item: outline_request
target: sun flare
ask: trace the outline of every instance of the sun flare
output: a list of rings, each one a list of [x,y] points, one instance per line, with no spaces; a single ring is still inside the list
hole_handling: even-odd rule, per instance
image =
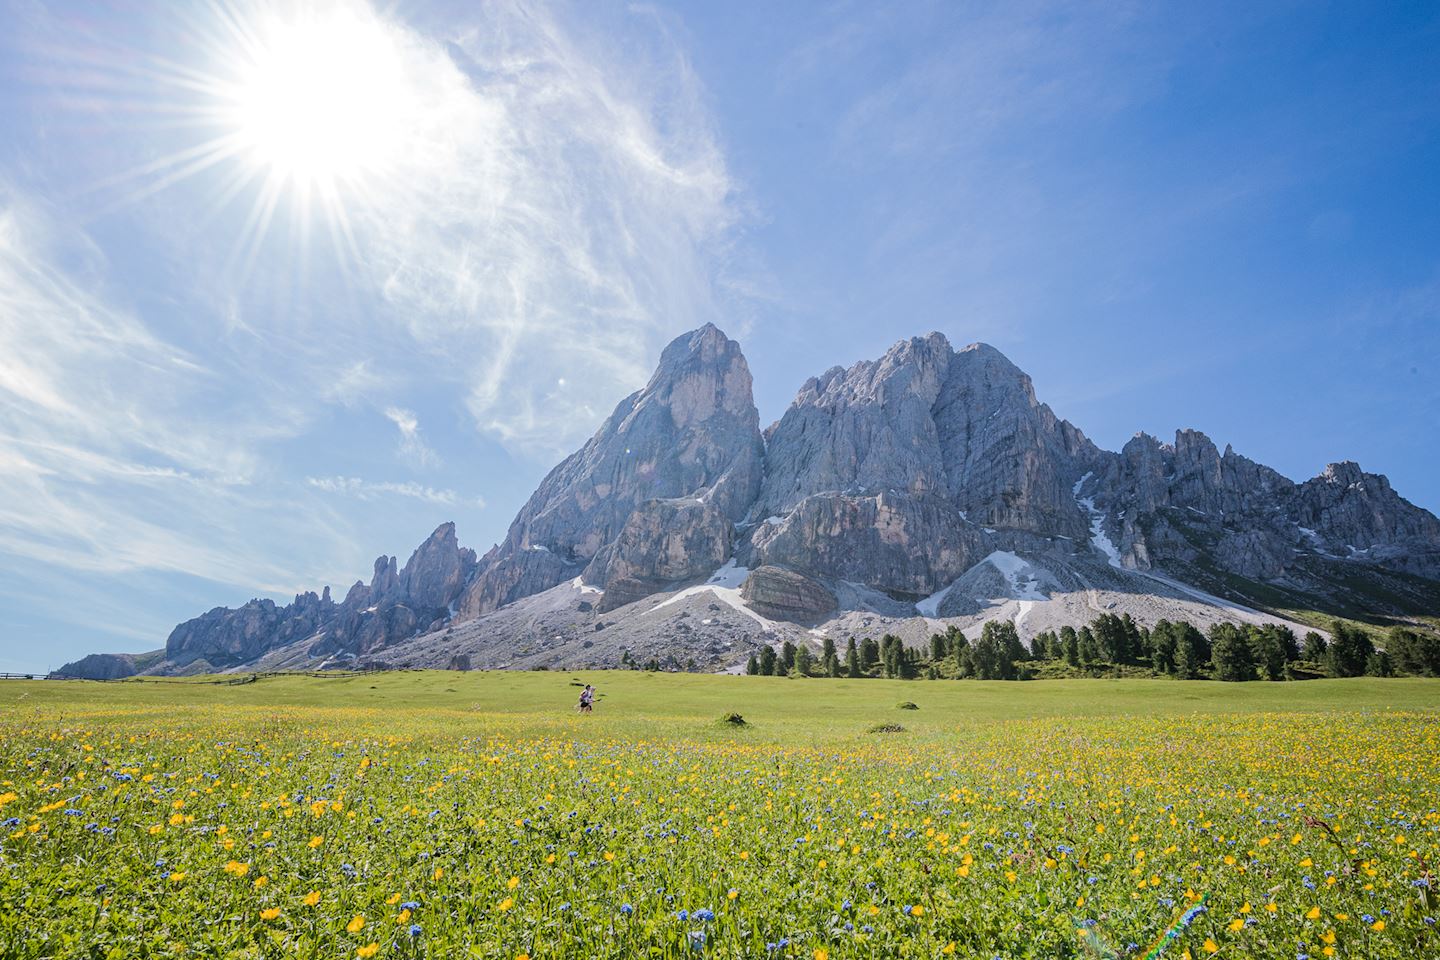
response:
[[[394,161],[401,145],[401,70],[394,41],[368,11],[345,5],[305,6],[263,11],[248,28],[235,62],[234,77],[220,91],[222,121],[231,129],[239,155],[265,173],[299,187],[328,191],[384,172]]]

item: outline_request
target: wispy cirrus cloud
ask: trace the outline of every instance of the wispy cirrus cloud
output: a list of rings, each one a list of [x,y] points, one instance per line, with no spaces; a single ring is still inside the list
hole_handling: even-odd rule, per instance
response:
[[[329,477],[306,477],[306,484],[315,489],[330,493],[347,495],[362,500],[371,500],[384,496],[398,496],[419,500],[433,505],[452,506],[462,503],[484,508],[485,500],[479,497],[463,497],[450,489],[437,489],[413,482],[372,481],[353,477],[333,476]]]

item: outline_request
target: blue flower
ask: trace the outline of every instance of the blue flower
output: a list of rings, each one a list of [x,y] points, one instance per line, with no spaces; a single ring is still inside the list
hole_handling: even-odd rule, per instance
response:
[[[422,928],[418,923],[410,925],[408,932],[411,938],[418,938],[422,932]]]
[[[677,920],[682,921],[686,921],[688,918],[688,911],[682,909],[677,912],[676,915]]]
[[[907,916],[911,915],[912,910],[912,906],[908,905],[902,906],[902,913]]]
[[[629,915],[633,913],[633,909],[632,905],[628,903],[623,903],[620,908],[620,912],[625,915]]]
[[[693,918],[702,922],[710,922],[715,919],[715,915],[713,911],[707,908],[703,908],[696,911],[692,914]]]
[[[415,901],[405,901],[400,904],[401,910],[415,910],[420,908],[420,903]]]

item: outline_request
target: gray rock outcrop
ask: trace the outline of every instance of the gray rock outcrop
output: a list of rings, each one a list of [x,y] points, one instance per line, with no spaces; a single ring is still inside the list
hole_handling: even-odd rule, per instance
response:
[[[837,600],[834,594],[821,583],[790,570],[776,566],[762,566],[750,572],[742,587],[742,595],[749,606],[764,617],[800,623],[817,621],[837,608]]]
[[[459,607],[462,617],[473,617],[576,576],[603,551],[613,547],[633,515],[654,501],[694,500],[712,510],[691,527],[686,546],[698,556],[710,556],[724,548],[695,539],[705,530],[714,532],[714,515],[733,523],[743,517],[754,500],[762,478],[764,452],[749,370],[738,344],[709,324],[667,345],[654,375],[644,389],[624,399],[592,438],[551,472],[514,519],[505,541],[485,557],[484,569],[467,591]],[[653,555],[622,548],[614,578],[637,583],[667,580],[666,571],[678,566],[696,566],[667,549]],[[610,556],[600,561],[608,569]]]

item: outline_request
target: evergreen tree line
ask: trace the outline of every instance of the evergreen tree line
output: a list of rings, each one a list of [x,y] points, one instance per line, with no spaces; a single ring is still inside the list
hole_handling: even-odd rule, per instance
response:
[[[1440,637],[1399,627],[1390,630],[1383,649],[1377,648],[1368,631],[1335,620],[1330,641],[1312,630],[1299,640],[1288,626],[1270,624],[1259,626],[1219,622],[1203,632],[1186,621],[1159,620],[1153,629],[1138,625],[1129,614],[1103,614],[1077,630],[1070,626],[1038,634],[1027,648],[1011,621],[986,621],[973,643],[957,626],[932,635],[924,649],[906,647],[898,637],[888,633],[879,640],[850,638],[842,657],[832,638],[826,637],[818,659],[807,645],[785,641],[779,651],[767,646],[750,656],[745,671],[751,675],[802,677],[925,679],[1029,679],[1035,677],[1151,672],[1180,678],[1231,681],[1302,679],[1326,674],[1334,677],[1415,675],[1440,677]]]

